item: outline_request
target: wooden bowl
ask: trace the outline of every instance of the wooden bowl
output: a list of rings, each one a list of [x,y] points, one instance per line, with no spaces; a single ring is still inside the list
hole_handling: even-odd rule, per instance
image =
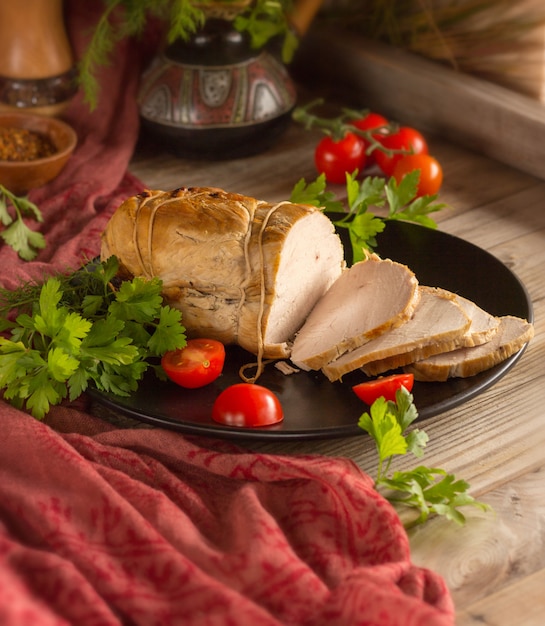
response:
[[[26,129],[46,136],[52,143],[56,150],[54,154],[46,157],[23,161],[0,160],[0,184],[16,195],[24,195],[31,189],[39,187],[49,182],[59,175],[75,149],[77,142],[77,135],[73,128],[66,123],[56,118],[22,113],[0,113],[0,127],[17,128]]]

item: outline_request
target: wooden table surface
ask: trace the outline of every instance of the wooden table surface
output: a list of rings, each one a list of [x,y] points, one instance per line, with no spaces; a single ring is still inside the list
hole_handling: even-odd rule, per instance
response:
[[[441,197],[450,207],[435,215],[440,229],[468,240],[498,257],[523,281],[534,304],[535,337],[520,360],[507,375],[481,395],[455,409],[429,419],[422,425],[430,439],[423,461],[428,466],[441,467],[470,482],[472,495],[494,507],[492,512],[485,513],[469,508],[465,510],[468,520],[464,527],[436,518],[411,533],[413,562],[431,568],[444,576],[455,600],[458,625],[531,626],[545,624],[545,338],[545,181],[435,137],[428,137],[432,153],[442,162],[445,178]],[[272,149],[254,157],[234,161],[190,162],[142,143],[136,153],[130,170],[150,188],[169,190],[179,186],[214,186],[272,201],[287,199],[294,184],[302,177],[309,181],[316,177],[311,156],[316,136],[293,125]],[[377,460],[369,437],[358,437],[302,442],[256,442],[242,444],[255,451],[284,454],[311,453],[348,457],[373,476]],[[414,459],[400,458],[396,468],[414,467]]]

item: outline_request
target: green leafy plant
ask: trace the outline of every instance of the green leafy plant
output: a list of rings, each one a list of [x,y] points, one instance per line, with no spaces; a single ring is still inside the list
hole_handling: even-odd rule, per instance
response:
[[[294,186],[290,198],[292,202],[303,203],[322,208],[332,216],[333,222],[337,227],[348,229],[353,254],[352,263],[359,261],[365,257],[366,251],[372,251],[377,245],[376,235],[384,230],[388,220],[402,220],[420,224],[430,228],[436,228],[436,224],[429,214],[442,210],[446,205],[437,201],[437,196],[428,196],[416,197],[419,171],[414,171],[404,177],[399,185],[393,177],[387,181],[381,177],[366,177],[361,181],[357,179],[358,172],[346,175],[347,211],[343,202],[337,200],[332,192],[328,191],[325,176],[321,175],[314,181],[307,184],[303,178]],[[370,210],[374,208],[386,207],[386,215],[382,217]]]
[[[97,106],[99,87],[96,75],[99,67],[108,64],[116,44],[126,38],[141,36],[150,20],[158,20],[166,26],[166,43],[172,43],[178,39],[186,40],[206,23],[206,7],[213,5],[223,5],[228,9],[237,7],[237,0],[104,0],[105,9],[94,28],[88,45],[78,63],[78,80],[83,90],[85,100],[92,110]],[[292,7],[294,0],[256,0],[233,19],[233,25],[238,31],[248,33],[253,46],[257,48],[263,47],[274,37],[283,37],[282,54],[284,62],[290,61],[297,45],[297,39],[289,27],[288,14]]]
[[[0,322],[0,380],[0,388],[4,390],[4,398],[19,408],[25,408],[41,420],[51,408],[67,397],[73,400],[86,390],[90,381],[100,390],[126,396],[136,389],[139,381],[150,365],[149,357],[158,357],[168,350],[186,346],[185,330],[181,323],[181,312],[164,305],[161,295],[162,284],[159,279],[146,280],[141,278],[121,282],[116,286],[113,282],[118,270],[117,258],[112,257],[106,261],[63,276],[52,276],[42,284],[26,284],[16,291],[1,290],[0,295],[4,315]],[[9,330],[9,338],[4,335]]]
[[[233,24],[236,29],[241,32],[247,32],[251,38],[252,46],[256,49],[263,48],[271,39],[278,37],[282,39],[281,55],[284,62],[289,63],[292,59],[298,44],[298,39],[289,25],[288,14],[293,5],[292,0],[255,0],[247,12],[242,13],[235,18]]]
[[[411,470],[390,472],[391,465],[394,457],[410,453],[418,458],[422,457],[429,438],[425,432],[419,429],[407,430],[418,417],[418,413],[413,401],[413,397],[403,386],[396,394],[396,402],[387,401],[382,397],[377,399],[370,407],[370,411],[360,415],[358,426],[371,436],[375,444],[378,456],[378,467],[375,483],[377,489],[399,510],[408,510],[414,514],[411,520],[404,524],[408,528],[424,523],[431,515],[439,515],[460,524],[465,524],[465,518],[459,507],[473,506],[485,511],[491,508],[487,505],[474,499],[468,492],[470,484],[439,468],[431,468],[421,465]]]
[[[32,230],[26,223],[24,218],[27,217],[38,222],[43,222],[43,217],[37,206],[25,197],[17,196],[0,184],[0,220],[4,228],[0,233],[1,237],[5,243],[13,248],[23,260],[31,260],[35,258],[39,250],[45,248],[46,244],[43,234]]]

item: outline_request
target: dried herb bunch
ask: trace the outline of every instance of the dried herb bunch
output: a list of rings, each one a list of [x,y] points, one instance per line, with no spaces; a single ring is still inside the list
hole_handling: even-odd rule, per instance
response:
[[[545,3],[540,0],[425,0],[328,0],[322,13],[325,18],[371,39],[377,39],[450,65],[457,70],[478,75],[500,84],[504,84],[533,96],[538,95],[543,78],[543,52],[545,40]]]

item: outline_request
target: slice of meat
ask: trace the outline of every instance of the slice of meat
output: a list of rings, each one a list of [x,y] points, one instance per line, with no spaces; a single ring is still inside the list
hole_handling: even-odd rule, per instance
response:
[[[526,320],[512,316],[504,316],[499,318],[499,328],[490,341],[474,347],[463,348],[447,353],[439,354],[407,366],[405,370],[414,374],[416,380],[423,381],[445,381],[450,378],[459,377],[469,377],[491,368],[508,358],[522,348],[524,344],[531,340],[534,334],[534,326]]]
[[[464,338],[464,342],[462,347],[472,347],[489,341],[498,330],[500,322],[499,318],[490,314],[472,301],[455,293],[455,299],[471,320],[471,325]]]
[[[384,260],[373,254],[343,272],[323,297],[319,300],[295,338],[290,359],[297,366],[304,370],[319,369],[348,351],[355,349],[385,332],[406,322],[413,314],[420,297],[417,280],[413,272],[406,266],[388,259]]]
[[[122,277],[157,277],[162,280],[164,301],[182,311],[182,321],[190,337],[211,337],[228,344],[237,344],[263,358],[287,358],[290,353],[290,342],[318,300],[341,274],[345,266],[343,246],[332,224],[322,211],[311,206],[283,202],[271,204],[249,197],[212,188],[181,188],[171,192],[148,191],[128,199],[115,211],[102,236],[101,258],[116,255],[120,262]]]
[[[420,300],[411,319],[405,323],[371,340],[364,345],[345,354],[324,366],[322,370],[330,381],[338,380],[345,374],[360,367],[369,376],[377,375],[438,353],[457,348],[463,345],[464,337],[471,325],[471,321],[452,293],[439,289],[423,286],[419,286]]]

